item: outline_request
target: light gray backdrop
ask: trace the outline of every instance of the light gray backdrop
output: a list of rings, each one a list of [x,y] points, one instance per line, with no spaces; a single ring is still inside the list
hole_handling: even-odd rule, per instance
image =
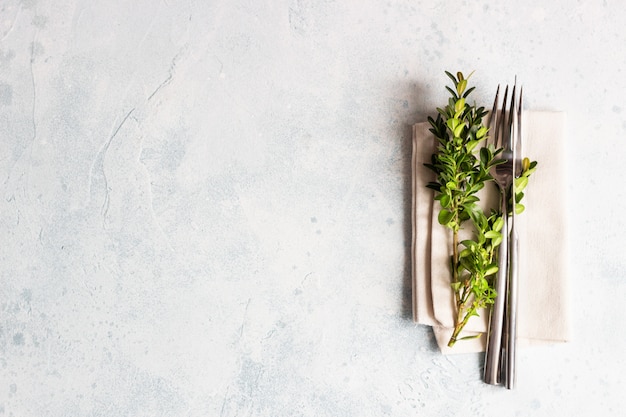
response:
[[[617,415],[623,408],[625,329],[626,263],[622,235],[626,229],[623,177],[626,142],[625,8],[619,0],[555,1],[337,1],[292,0],[164,1],[2,0],[0,12],[0,415],[19,416],[492,416]],[[445,70],[475,72],[476,98],[489,106],[498,83],[524,82],[527,108],[568,112],[568,175],[574,341],[570,345],[521,351],[518,390],[511,392],[481,383],[481,355],[440,356],[429,329],[413,324],[410,315],[410,125],[423,120],[447,99]]]

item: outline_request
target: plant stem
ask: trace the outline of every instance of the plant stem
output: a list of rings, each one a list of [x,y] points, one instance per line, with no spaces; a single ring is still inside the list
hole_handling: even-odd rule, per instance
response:
[[[453,233],[453,242],[452,247],[453,251],[452,258],[452,282],[455,283],[459,282],[458,270],[459,258],[459,252],[458,247],[459,245],[458,230],[454,228]],[[460,291],[455,291],[455,298],[457,306],[460,304]]]
[[[471,310],[464,314],[465,310],[464,302],[461,306],[460,304],[458,307],[457,317],[455,327],[452,335],[448,343],[448,347],[453,347],[456,342],[459,335],[461,331],[467,323],[472,314]]]

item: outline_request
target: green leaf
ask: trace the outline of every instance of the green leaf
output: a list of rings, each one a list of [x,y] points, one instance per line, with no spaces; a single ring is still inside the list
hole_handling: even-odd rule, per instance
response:
[[[493,239],[500,238],[502,237],[501,233],[498,232],[493,230],[489,230],[491,231],[488,231],[484,234],[486,238]]]
[[[445,71],[445,73],[453,82],[456,88],[457,83],[457,79],[450,73],[451,72]]]
[[[454,132],[454,131],[460,123],[460,120],[456,118],[452,118],[447,120],[446,124],[450,130]]]
[[[469,257],[464,257],[460,259],[460,262],[463,267],[467,270],[471,272],[476,270],[476,266],[472,259],[468,256]]]
[[[487,148],[484,147],[480,149],[480,160],[483,165],[487,165],[489,161],[492,157],[490,150]]]
[[[467,247],[468,248],[477,248],[478,246],[478,244],[472,240],[468,240],[470,239],[461,241],[461,244]]]
[[[474,91],[476,87],[474,86],[472,87],[470,87],[463,95],[464,98],[466,98],[470,95],[472,91]]]
[[[463,79],[459,81],[456,87],[458,95],[462,95],[465,90],[467,86],[467,80],[465,79]]]
[[[481,292],[485,292],[489,287],[489,285],[487,281],[484,277],[479,277],[481,278],[478,278],[475,285],[480,291]],[[497,270],[497,265],[496,268]],[[489,274],[484,274],[487,275]]]
[[[455,99],[455,101],[458,97],[455,91],[449,87],[447,86],[445,87],[450,93]]]
[[[455,109],[454,107],[456,113],[463,111],[465,107],[465,99],[463,98],[461,98],[457,100],[455,104]]]
[[[448,208],[450,205],[451,199],[450,195],[446,194],[443,194],[440,199],[440,203],[443,208]]]
[[[475,335],[466,336],[460,337],[462,338],[457,338],[457,341],[469,340],[476,339],[482,336],[482,333],[479,333]]]
[[[520,214],[525,210],[525,206],[519,203],[515,205],[515,212],[516,214]]]
[[[444,209],[439,212],[438,216],[438,220],[439,224],[444,225],[448,225],[455,215],[450,211],[446,209]]]
[[[472,152],[476,146],[480,143],[480,140],[472,140],[474,141],[469,141],[466,145],[468,152]]]
[[[528,178],[527,176],[523,176],[515,179],[515,188],[516,192],[520,192],[525,189],[528,184]]]
[[[462,132],[465,126],[464,124],[460,124],[454,128],[453,133],[455,137],[461,137]]]
[[[499,269],[497,265],[495,265],[491,264],[485,271],[485,276],[487,276],[495,274],[498,270]]]
[[[503,218],[502,217],[498,217],[495,221],[493,225],[492,230],[498,232],[503,228],[504,222]]]
[[[522,175],[525,177],[527,177],[534,173],[536,170],[536,168],[532,168],[524,172],[523,173]]]

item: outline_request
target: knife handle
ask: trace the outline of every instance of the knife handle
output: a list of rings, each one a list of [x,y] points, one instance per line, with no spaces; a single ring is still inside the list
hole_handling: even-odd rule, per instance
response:
[[[501,198],[503,218],[504,224],[502,230],[502,241],[499,247],[498,258],[498,269],[495,286],[496,294],[495,302],[492,307],[490,316],[485,357],[484,374],[484,382],[493,385],[498,385],[502,382],[500,377],[501,369],[502,338],[503,332],[507,281],[508,269],[507,265],[508,239],[508,222],[506,204],[507,206],[506,198]]]

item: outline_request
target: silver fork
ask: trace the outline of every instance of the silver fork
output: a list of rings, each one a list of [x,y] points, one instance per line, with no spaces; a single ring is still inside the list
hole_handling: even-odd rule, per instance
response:
[[[516,149],[519,142],[521,111],[521,97],[519,106],[515,99],[515,85],[513,90],[509,108],[507,110],[508,85],[505,90],[501,108],[499,111],[499,86],[490,117],[490,127],[494,133],[491,138],[496,148],[502,147],[500,163],[493,168],[491,173],[500,191],[500,206],[503,216],[502,241],[499,248],[498,259],[498,269],[495,286],[497,296],[491,312],[488,331],[484,373],[484,382],[498,386],[503,380],[508,389],[513,387],[515,376],[516,326],[517,310],[516,306],[517,272],[517,237],[513,227],[511,239],[511,247],[509,247],[509,223],[514,223],[514,217],[509,218],[508,201],[514,198],[513,184],[517,173],[517,167],[522,165],[517,160]]]

